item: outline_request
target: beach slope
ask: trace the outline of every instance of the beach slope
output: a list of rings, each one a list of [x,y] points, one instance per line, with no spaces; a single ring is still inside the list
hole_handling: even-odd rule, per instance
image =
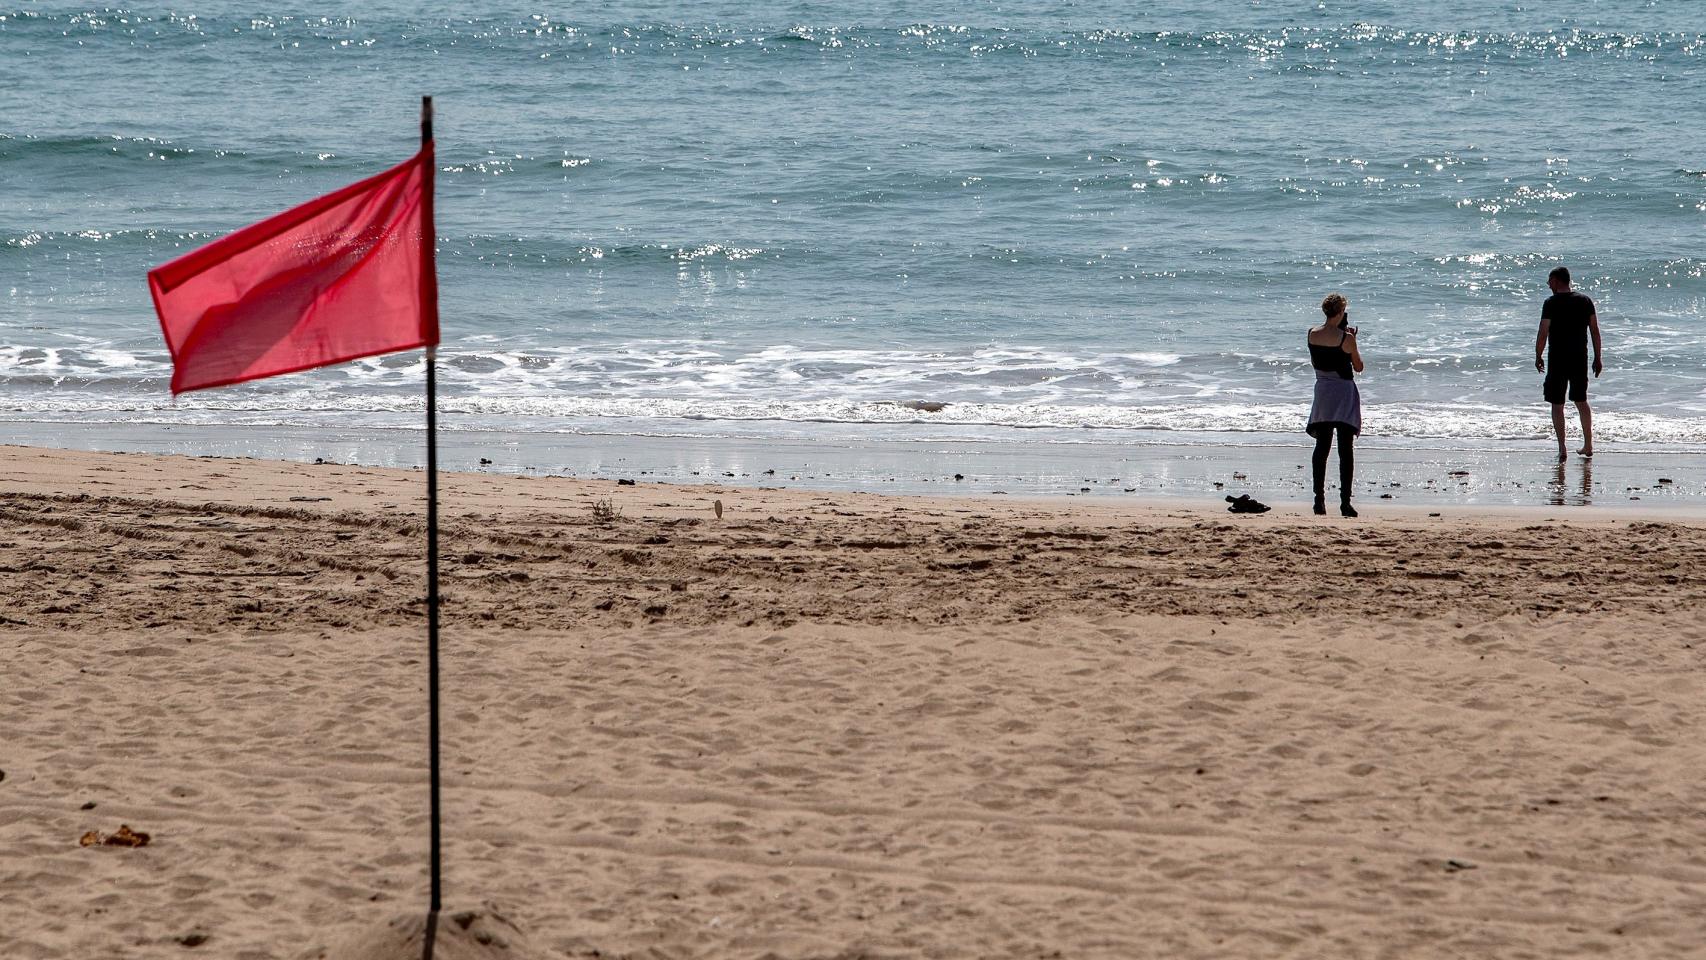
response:
[[[459,475],[442,479],[445,885],[449,909],[495,905],[542,957],[1699,957],[1706,902],[1706,737],[1706,519],[1622,511],[1369,512],[1359,520],[1082,500],[933,499]],[[421,473],[343,466],[8,449],[0,457],[0,771],[0,954],[9,958],[314,957],[425,905],[426,779]],[[150,835],[144,847],[79,844],[123,826]]]

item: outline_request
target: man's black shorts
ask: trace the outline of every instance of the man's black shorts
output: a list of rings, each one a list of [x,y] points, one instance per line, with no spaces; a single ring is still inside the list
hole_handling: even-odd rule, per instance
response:
[[[1546,403],[1559,404],[1565,402],[1566,396],[1572,402],[1584,402],[1587,398],[1588,371],[1585,365],[1580,367],[1560,367],[1550,364],[1542,386]]]

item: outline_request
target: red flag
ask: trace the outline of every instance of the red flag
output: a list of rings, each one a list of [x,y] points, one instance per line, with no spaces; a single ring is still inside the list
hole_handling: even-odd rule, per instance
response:
[[[240,230],[159,267],[148,274],[154,303],[174,364],[172,393],[236,383],[438,343],[433,221],[433,145],[429,142],[411,159],[387,171]]]

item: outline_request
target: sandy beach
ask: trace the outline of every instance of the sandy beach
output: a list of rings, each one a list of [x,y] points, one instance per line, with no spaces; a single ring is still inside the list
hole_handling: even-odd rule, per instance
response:
[[[1215,501],[913,496],[460,474],[442,477],[445,895],[449,910],[494,907],[516,927],[508,957],[1021,957],[1706,957],[1706,680],[1706,515],[1688,510],[1377,507],[1362,519],[1314,518],[1292,503],[1263,516],[1231,516]],[[320,958],[426,904],[426,764],[421,472],[395,469],[5,447],[0,453],[0,631],[7,665],[0,700],[0,950],[5,958]],[[151,836],[140,849],[78,842],[124,825]]]

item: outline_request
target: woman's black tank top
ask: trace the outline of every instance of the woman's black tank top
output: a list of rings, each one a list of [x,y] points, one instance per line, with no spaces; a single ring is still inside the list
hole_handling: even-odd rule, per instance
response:
[[[1343,350],[1344,335],[1341,331],[1340,341],[1337,345],[1323,346],[1310,342],[1308,344],[1312,366],[1317,370],[1337,373],[1342,379],[1349,380],[1354,379],[1351,355]]]

